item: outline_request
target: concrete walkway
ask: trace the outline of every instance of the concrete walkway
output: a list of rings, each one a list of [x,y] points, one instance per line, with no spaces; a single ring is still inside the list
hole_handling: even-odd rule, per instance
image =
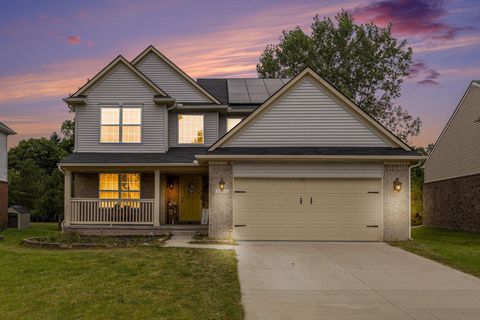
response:
[[[192,239],[193,235],[173,235],[166,243],[164,246],[167,247],[171,247],[194,248],[212,249],[225,250],[234,250],[235,246],[231,245],[208,244],[193,244],[189,243]]]
[[[246,319],[278,320],[289,319],[301,320],[308,319],[385,319],[389,320],[402,319],[480,319],[480,279],[383,243],[267,242],[242,242],[236,248],[239,264],[239,271],[242,293],[242,301],[246,310]]]

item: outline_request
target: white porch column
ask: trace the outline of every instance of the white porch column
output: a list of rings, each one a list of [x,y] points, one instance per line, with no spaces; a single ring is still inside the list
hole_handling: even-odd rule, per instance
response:
[[[70,210],[71,206],[70,200],[71,202],[72,186],[72,172],[68,170],[65,170],[64,173],[64,225],[66,226],[70,226],[71,216]]]
[[[154,173],[155,178],[154,181],[154,201],[155,199],[154,206],[154,226],[159,226],[160,224],[160,170],[155,170]]]

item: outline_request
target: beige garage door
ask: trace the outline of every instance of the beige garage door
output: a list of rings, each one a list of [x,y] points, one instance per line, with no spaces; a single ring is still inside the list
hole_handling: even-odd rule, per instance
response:
[[[235,178],[234,213],[235,237],[240,240],[337,240],[382,241],[382,210],[381,179],[285,179],[263,178]]]

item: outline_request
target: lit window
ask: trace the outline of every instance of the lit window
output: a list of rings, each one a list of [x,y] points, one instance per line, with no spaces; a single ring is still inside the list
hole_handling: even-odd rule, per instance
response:
[[[180,144],[204,144],[204,115],[178,115],[178,139]]]
[[[105,143],[117,143],[121,142],[128,143],[141,143],[141,108],[101,108],[101,123],[100,142]]]
[[[238,124],[243,120],[240,118],[227,118],[227,132],[234,128],[237,124]]]
[[[122,206],[127,206],[138,208],[139,206],[138,201],[127,201],[130,200],[140,200],[140,174],[135,173],[133,174],[105,174],[103,173],[99,175],[99,198],[103,200],[110,200],[102,203],[102,207],[111,207],[118,202]]]

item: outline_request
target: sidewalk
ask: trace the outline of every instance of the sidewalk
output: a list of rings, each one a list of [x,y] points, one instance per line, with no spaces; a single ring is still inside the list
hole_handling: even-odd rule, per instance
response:
[[[173,235],[171,239],[168,240],[164,246],[165,247],[172,247],[193,248],[212,249],[223,250],[234,250],[235,246],[231,245],[211,244],[193,244],[189,243],[192,239],[192,235]]]

